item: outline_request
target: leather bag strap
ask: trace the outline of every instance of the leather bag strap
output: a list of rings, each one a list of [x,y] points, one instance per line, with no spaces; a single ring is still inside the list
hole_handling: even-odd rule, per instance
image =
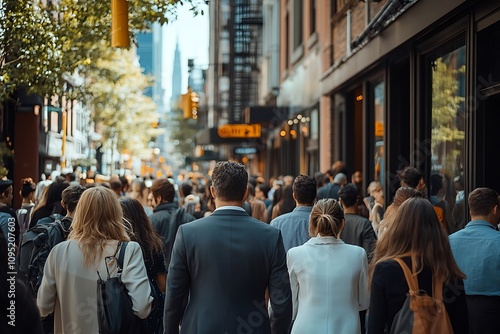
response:
[[[408,267],[404,261],[400,258],[394,258],[395,261],[398,262],[402,269],[404,273],[410,292],[417,293],[419,292],[418,280],[416,276],[413,276],[413,274]]]

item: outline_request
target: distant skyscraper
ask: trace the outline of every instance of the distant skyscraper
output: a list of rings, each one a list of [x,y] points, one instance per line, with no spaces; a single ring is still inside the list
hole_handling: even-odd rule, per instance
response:
[[[172,83],[171,87],[172,87],[171,101],[171,106],[175,106],[178,101],[182,91],[182,77],[181,58],[178,41],[177,40],[174,56],[173,68],[172,77]]]
[[[158,108],[157,112],[161,113],[165,112],[164,107],[163,99],[165,91],[162,87],[163,69],[162,63],[163,53],[163,28],[158,24],[154,24],[151,32],[137,34],[138,45],[137,49],[137,53],[139,57],[139,63],[144,70],[144,74],[151,76],[153,76],[155,81],[152,86],[146,90],[145,94],[153,98],[154,102],[157,104]]]

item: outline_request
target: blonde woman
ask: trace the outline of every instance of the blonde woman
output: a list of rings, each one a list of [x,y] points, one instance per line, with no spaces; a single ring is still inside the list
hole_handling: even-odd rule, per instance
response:
[[[130,240],[125,230],[122,220],[122,209],[116,196],[111,190],[101,186],[87,189],[82,195],[75,211],[72,227],[68,240],[55,246],[48,256],[41,285],[38,292],[37,303],[41,316],[45,317],[54,311],[54,333],[98,333],[97,304],[96,291],[98,272],[104,280],[107,276],[105,257],[113,255],[117,252],[119,242]],[[139,318],[143,319],[147,317],[150,311],[152,300],[150,296],[150,287],[141,249],[138,243],[130,241],[127,245],[123,263],[122,280],[128,291],[132,301],[134,312]],[[115,276],[117,269],[116,261],[107,260],[111,276]]]
[[[309,233],[312,238],[303,245],[290,249],[287,256],[287,265],[289,271],[293,305],[293,321],[292,334],[311,333],[321,334],[334,333],[349,334],[362,332],[359,312],[367,309],[369,304],[367,255],[364,249],[360,247],[346,244],[339,238],[345,224],[343,211],[336,199],[321,199],[313,207],[310,218]]]

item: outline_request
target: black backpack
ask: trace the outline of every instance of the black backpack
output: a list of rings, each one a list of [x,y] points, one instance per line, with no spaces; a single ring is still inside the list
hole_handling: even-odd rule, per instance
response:
[[[16,260],[17,262],[17,276],[26,284],[31,295],[36,298],[38,290],[42,281],[44,266],[51,249],[57,244],[66,240],[69,233],[69,229],[71,222],[70,217],[64,217],[63,219],[48,223],[36,225],[23,234]]]

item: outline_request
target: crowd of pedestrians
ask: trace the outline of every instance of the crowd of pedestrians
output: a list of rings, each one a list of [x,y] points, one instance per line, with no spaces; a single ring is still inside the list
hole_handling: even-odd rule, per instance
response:
[[[210,177],[148,180],[120,177],[90,183],[78,182],[74,174],[53,176],[36,184],[31,177],[23,179],[20,186],[21,207],[11,208],[15,188],[11,180],[0,180],[0,250],[2,274],[0,305],[5,311],[12,302],[7,291],[9,280],[8,272],[16,272],[16,326],[9,325],[7,316],[1,324],[0,333],[99,333],[97,298],[97,281],[121,273],[121,279],[129,294],[134,312],[142,321],[144,333],[256,333],[297,334],[306,333],[376,334],[393,333],[401,321],[401,311],[411,293],[424,293],[443,305],[443,311],[454,333],[500,333],[500,257],[500,196],[491,188],[477,188],[465,199],[463,187],[451,198],[441,195],[452,182],[437,174],[432,175],[428,187],[421,171],[411,166],[398,171],[400,185],[390,202],[385,202],[381,183],[375,179],[364,191],[361,171],[350,174],[341,162],[335,163],[327,173],[277,177],[266,182],[262,177],[249,175],[244,165],[231,161],[217,163]],[[463,210],[467,204],[472,219],[467,223],[456,211],[459,204]],[[116,259],[122,249],[125,255],[121,271]],[[418,292],[407,278],[408,272],[414,277]],[[15,268],[9,267],[15,255]]]

